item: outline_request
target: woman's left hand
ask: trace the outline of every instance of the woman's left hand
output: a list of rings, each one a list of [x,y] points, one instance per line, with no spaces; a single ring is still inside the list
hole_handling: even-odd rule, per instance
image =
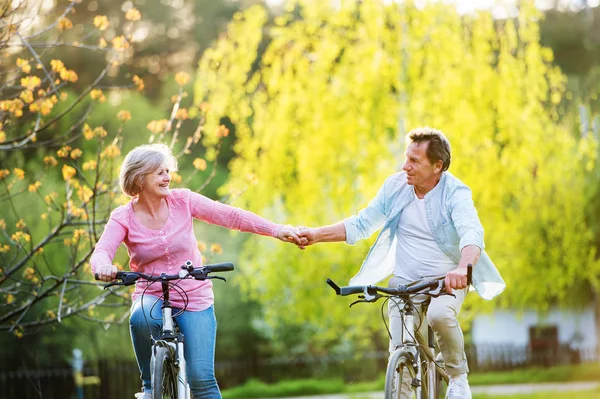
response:
[[[297,245],[302,245],[304,240],[305,242],[306,240],[304,237],[302,238],[299,237],[299,229],[293,226],[289,225],[285,225],[280,228],[278,233],[277,238],[283,241],[288,242],[294,243]]]

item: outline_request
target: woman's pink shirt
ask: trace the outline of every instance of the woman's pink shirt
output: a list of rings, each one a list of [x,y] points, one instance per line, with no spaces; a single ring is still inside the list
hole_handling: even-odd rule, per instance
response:
[[[93,274],[99,265],[110,265],[120,244],[125,243],[130,259],[130,270],[158,276],[160,273],[177,274],[188,259],[197,267],[202,265],[202,256],[199,250],[193,228],[193,218],[209,223],[246,232],[275,237],[282,226],[269,221],[250,212],[214,201],[204,196],[185,189],[175,189],[166,197],[169,209],[168,219],[161,229],[156,230],[145,227],[135,217],[132,205],[135,199],[113,211],[101,237],[96,245],[90,261]],[[179,289],[170,289],[170,298],[173,305],[181,309],[187,301],[187,310],[194,311],[204,310],[213,304],[214,298],[211,282],[186,279],[178,283]],[[139,280],[132,295],[133,301],[143,293],[158,297],[162,296],[161,283],[152,284]]]

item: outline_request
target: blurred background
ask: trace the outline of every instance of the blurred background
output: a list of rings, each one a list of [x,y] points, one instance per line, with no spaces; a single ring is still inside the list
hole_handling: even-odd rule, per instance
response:
[[[470,186],[485,231],[486,250],[507,282],[507,290],[491,302],[470,294],[461,313],[473,383],[599,379],[600,285],[600,169],[597,163],[600,135],[600,0],[479,1],[323,0],[134,0],[0,0],[0,331],[0,389],[4,398],[97,398],[130,398],[141,386],[128,331],[129,289],[107,292],[93,281],[87,261],[112,209],[129,200],[120,193],[116,178],[124,153],[146,142],[166,142],[179,157],[179,171],[173,175],[173,187],[187,187],[214,199],[252,211],[278,223],[311,226],[331,224],[358,212],[373,198],[386,177],[402,168],[406,134],[415,127],[432,126],[445,132],[453,147],[452,173]],[[337,297],[324,281],[329,277],[343,285],[357,272],[375,237],[351,247],[341,243],[314,246],[302,251],[275,240],[237,233],[196,221],[196,237],[206,262],[231,261],[237,266],[226,283],[215,283],[218,326],[216,373],[225,397],[243,398],[382,389],[389,342],[378,303],[347,308],[351,300]],[[82,352],[84,385],[76,386],[73,375],[74,349]],[[128,255],[121,247],[114,262],[126,270]],[[265,383],[289,387],[270,392]]]

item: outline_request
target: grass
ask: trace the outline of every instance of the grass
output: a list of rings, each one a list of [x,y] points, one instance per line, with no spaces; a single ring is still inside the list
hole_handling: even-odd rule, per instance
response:
[[[600,389],[596,390],[582,391],[558,392],[551,393],[547,392],[542,392],[530,394],[504,395],[496,396],[498,395],[488,395],[478,394],[476,399],[547,399],[550,397],[553,399],[596,399],[600,398]]]
[[[382,391],[384,387],[385,376],[383,374],[378,380],[367,382],[347,383],[341,379],[328,379],[324,380],[314,379],[292,380],[283,381],[273,384],[266,384],[257,380],[251,380],[240,386],[224,390],[222,394],[224,399],[246,399],[317,395],[344,393],[352,394],[351,399],[360,399],[360,393]],[[561,366],[549,368],[532,368],[498,372],[476,373],[469,375],[469,381],[472,386],[479,385],[495,385],[528,383],[600,381],[600,363],[572,366]],[[600,398],[600,390],[578,393],[569,392],[552,394],[552,399],[595,399]],[[504,398],[517,399],[544,399],[548,397],[548,392],[529,395],[498,396],[478,395],[478,399]]]

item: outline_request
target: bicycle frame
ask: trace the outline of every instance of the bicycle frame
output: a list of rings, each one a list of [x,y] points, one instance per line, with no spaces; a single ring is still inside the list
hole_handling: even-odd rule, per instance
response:
[[[412,363],[412,368],[408,368],[411,375],[411,385],[415,386],[416,399],[438,399],[438,395],[435,388],[438,382],[438,375],[447,383],[449,379],[444,369],[435,361],[435,343],[433,331],[427,324],[427,336],[424,338],[419,327],[415,324],[414,305],[410,298],[393,297],[389,300],[393,301],[393,306],[398,306],[400,315],[400,342],[402,343],[394,352],[400,352],[407,355],[407,357]],[[424,316],[426,313],[426,307],[422,311],[423,319],[420,324],[425,323]],[[423,373],[423,365],[426,364],[426,374]],[[390,360],[394,357],[392,353]]]
[[[161,308],[162,314],[162,333],[160,338],[153,343],[151,364],[154,369],[155,361],[154,356],[157,347],[161,346],[168,347],[175,355],[177,370],[177,395],[178,399],[189,399],[191,394],[189,386],[187,382],[186,363],[184,353],[184,335],[176,326],[172,314],[172,306],[169,297],[169,289],[168,282],[164,281],[161,283],[163,294],[163,304]]]

